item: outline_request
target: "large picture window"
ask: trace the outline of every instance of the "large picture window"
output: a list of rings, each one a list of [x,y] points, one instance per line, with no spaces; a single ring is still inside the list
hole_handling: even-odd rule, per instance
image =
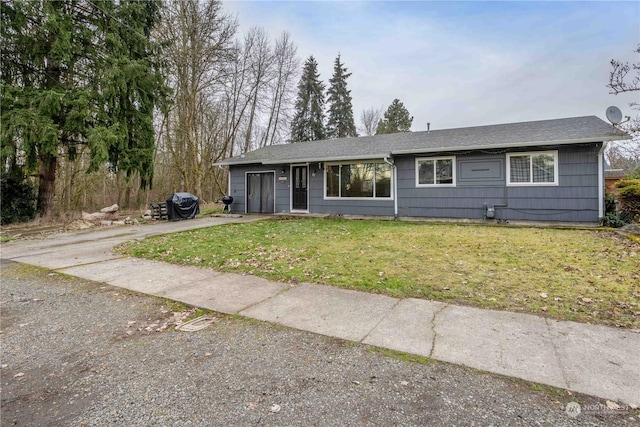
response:
[[[325,198],[391,198],[391,166],[383,162],[377,162],[375,163],[352,163],[326,164],[325,169]]]
[[[416,185],[419,187],[442,186],[455,186],[456,183],[455,178],[455,157],[435,157],[431,158],[416,158]]]
[[[507,154],[507,185],[558,185],[558,156],[557,151],[546,151],[544,152],[516,153],[511,153]]]

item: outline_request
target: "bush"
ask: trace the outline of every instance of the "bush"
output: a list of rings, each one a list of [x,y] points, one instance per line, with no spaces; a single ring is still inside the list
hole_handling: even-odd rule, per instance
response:
[[[615,197],[611,194],[605,195],[605,215],[600,221],[601,225],[606,227],[617,228],[623,227],[631,222],[632,216],[626,212],[618,210]]]
[[[616,182],[617,194],[616,199],[619,210],[629,215],[629,218],[634,218],[640,216],[640,179],[626,179]]]
[[[616,213],[617,209],[615,198],[612,194],[607,194],[605,197],[605,214],[612,213]]]
[[[614,212],[612,213],[608,213],[602,218],[600,222],[602,226],[606,227],[617,228],[623,227],[631,222],[631,216],[623,212]]]
[[[35,217],[36,210],[34,205],[36,200],[34,187],[24,176],[23,177],[2,173],[0,180],[0,189],[2,196],[2,205],[0,211],[0,221],[2,225],[19,222],[23,222],[31,220]]]

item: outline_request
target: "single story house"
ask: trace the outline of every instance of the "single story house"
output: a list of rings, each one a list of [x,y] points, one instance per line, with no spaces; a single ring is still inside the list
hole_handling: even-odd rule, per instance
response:
[[[595,222],[604,216],[604,151],[607,142],[629,138],[595,116],[551,120],[324,140],[269,146],[221,161],[217,165],[229,167],[228,195],[233,197],[231,211],[240,213],[314,213],[354,216],[417,217],[463,219],[495,219],[521,221]]]

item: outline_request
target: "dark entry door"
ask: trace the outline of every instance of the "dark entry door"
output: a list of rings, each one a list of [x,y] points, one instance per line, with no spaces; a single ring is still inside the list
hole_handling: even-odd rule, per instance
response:
[[[293,202],[291,207],[295,210],[307,210],[308,207],[307,202],[307,187],[308,185],[307,166],[294,166],[292,169],[293,183],[292,190],[293,194],[292,196]]]
[[[265,173],[251,173],[247,174],[247,213],[274,213],[274,183],[275,177],[273,172],[267,172]]]

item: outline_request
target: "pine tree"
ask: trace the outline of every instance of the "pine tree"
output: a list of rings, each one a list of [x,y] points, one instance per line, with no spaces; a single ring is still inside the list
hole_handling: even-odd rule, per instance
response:
[[[154,139],[152,115],[163,94],[163,78],[153,60],[156,54],[154,43],[150,41],[150,33],[158,18],[158,1],[106,0],[98,2],[75,0],[43,1],[37,0],[3,0],[1,8],[2,26],[1,130],[2,164],[24,169],[26,173],[38,172],[37,211],[47,218],[53,213],[57,158],[62,154],[73,160],[81,145],[90,147],[91,171],[106,163],[114,170],[140,174],[143,186],[151,182]],[[18,152],[22,158],[19,165],[14,158]]]
[[[334,70],[332,78],[329,80],[330,84],[328,91],[328,101],[329,106],[328,110],[327,135],[330,138],[354,137],[357,136],[353,113],[351,91],[347,90],[347,86],[346,79],[351,76],[351,73],[347,73],[347,69],[340,61],[340,55],[338,55],[334,64]]]
[[[405,132],[410,132],[413,119],[409,114],[408,110],[404,106],[397,98],[392,103],[388,108],[384,114],[384,118],[378,123],[376,134],[387,134]]]
[[[326,135],[324,124],[324,94],[325,86],[319,79],[319,74],[317,70],[318,65],[314,57],[310,56],[305,63],[301,78],[298,84],[298,92],[295,107],[295,111],[291,126],[291,142],[319,140],[324,139]]]

